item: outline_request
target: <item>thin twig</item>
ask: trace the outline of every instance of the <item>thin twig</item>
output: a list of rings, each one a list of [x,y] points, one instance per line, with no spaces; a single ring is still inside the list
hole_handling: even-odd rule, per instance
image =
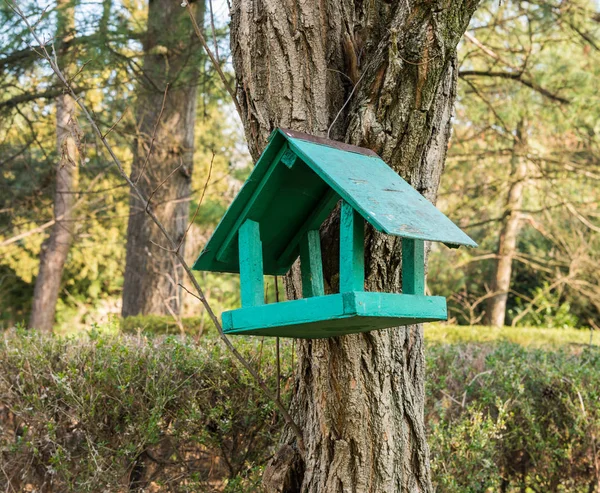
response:
[[[154,127],[149,149],[142,167],[142,169],[136,178],[135,185],[137,185],[140,179],[145,172],[146,167],[150,158],[151,153],[152,153],[156,137],[157,130],[163,114],[165,108],[169,84],[167,83],[164,91],[162,105]]]
[[[151,203],[151,201],[156,192],[168,181],[172,175],[178,171],[183,165],[184,163],[182,159],[180,163],[180,164],[169,173],[154,189],[151,193],[147,200],[146,205],[146,210],[147,212],[150,207]]]
[[[106,138],[120,122],[123,119],[127,112],[129,108],[128,106],[123,112],[116,122],[114,123],[104,135],[103,137]]]
[[[216,37],[215,23],[214,22],[213,4],[212,0],[209,0],[210,19],[213,41],[215,53],[215,57],[218,61],[220,57],[219,55],[217,38]]]
[[[265,395],[275,403],[287,424],[296,436],[298,448],[301,454],[305,453],[304,441],[302,432],[285,407],[272,393],[267,384],[263,381],[249,362],[237,349],[224,333],[222,326],[215,313],[205,297],[202,289],[182,254],[176,250],[176,243],[151,208],[146,207],[146,212],[164,237],[187,275],[198,295],[196,297],[201,301],[209,316],[219,333],[221,339],[234,356],[244,367],[255,380]],[[144,203],[148,202],[141,191],[128,175],[109,142],[105,139],[98,125],[85,104],[81,98],[77,98],[73,89],[58,66],[56,60],[51,57],[42,41],[21,10],[16,4],[8,3],[9,7],[21,18],[26,25],[43,52],[44,56],[59,79],[64,85],[67,91],[74,99],[88,121],[94,132],[100,140],[117,168],[120,175],[128,184],[132,191]],[[185,290],[189,291],[180,284]]]
[[[212,151],[212,155],[209,167],[209,172],[203,188],[201,196],[195,211],[177,247],[178,252],[184,242],[189,230],[194,222],[196,217],[203,202],[210,180],[212,172],[215,155],[215,151]]]
[[[277,399],[280,399],[280,380],[281,376],[280,357],[280,341],[279,337],[276,337],[276,356],[277,384],[276,391]],[[275,300],[277,304],[279,301],[278,276],[274,276],[275,286]]]
[[[371,63],[365,67],[365,68],[359,79],[353,87],[348,97],[336,115],[329,127],[327,133],[327,139],[329,139],[331,130],[334,125],[342,112],[350,101],[356,89],[364,77],[370,67]]]
[[[209,57],[213,65],[232,100],[241,119],[243,115],[241,107],[236,97],[235,93],[231,87],[228,80],[223,72],[219,63],[210,49],[194,16],[190,3],[186,1],[185,6],[194,28],[194,30],[202,45]]]

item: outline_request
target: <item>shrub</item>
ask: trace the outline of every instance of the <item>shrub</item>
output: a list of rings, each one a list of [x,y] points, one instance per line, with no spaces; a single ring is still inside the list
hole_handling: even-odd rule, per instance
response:
[[[0,351],[0,478],[11,482],[5,491],[107,492],[136,491],[193,492],[224,491],[228,493],[259,492],[262,468],[275,449],[282,422],[273,405],[210,332],[199,344],[177,337],[118,336],[92,332],[89,337],[52,339],[25,332],[6,336]],[[525,347],[506,342],[441,344],[427,343],[426,415],[435,488],[438,493],[513,492],[596,492],[600,462],[600,348],[580,345],[557,349]],[[271,388],[276,386],[273,340],[237,337],[234,342],[262,374]],[[291,355],[289,341],[282,341],[282,380],[289,384]],[[290,399],[288,386],[282,388],[284,400]]]
[[[93,334],[91,339],[55,339],[29,335],[6,338],[0,353],[0,427],[0,469],[8,475],[9,491],[26,491],[27,485],[47,491],[99,492],[134,491],[220,491],[229,484],[252,492],[261,468],[272,451],[280,428],[280,419],[273,406],[216,341],[208,340],[200,347],[175,338],[151,339]],[[268,376],[267,383],[275,388],[273,347],[265,344],[261,371]],[[241,345],[240,349],[247,354],[258,354],[256,343],[252,341]]]
[[[572,492],[594,492],[598,486],[600,458],[600,350],[596,347],[589,347],[575,351],[539,349],[527,349],[509,342],[496,345],[433,345],[428,347],[427,420],[429,424],[433,474],[440,492],[530,491],[535,492],[567,491]]]
[[[120,330],[126,334],[135,334],[142,333],[145,335],[181,335],[183,328],[183,333],[189,335],[198,334],[201,326],[206,331],[209,327],[203,327],[202,317],[191,317],[181,319],[181,327],[172,316],[149,315],[137,315],[120,319]],[[213,330],[211,324],[206,324]]]

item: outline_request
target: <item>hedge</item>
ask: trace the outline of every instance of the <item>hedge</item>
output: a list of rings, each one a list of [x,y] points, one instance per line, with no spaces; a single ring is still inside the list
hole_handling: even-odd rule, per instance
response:
[[[282,422],[272,403],[265,399],[256,385],[211,335],[197,343],[176,337],[153,337],[91,333],[87,338],[47,338],[25,332],[5,335],[0,351],[0,484],[7,483],[5,491],[78,492],[160,491],[169,492],[260,492],[260,472],[276,448]],[[566,346],[560,349],[526,348],[510,342],[440,344],[428,343],[426,352],[428,376],[426,412],[434,482],[437,492],[600,492],[600,349],[581,345]],[[260,371],[271,388],[276,388],[274,341],[238,338],[235,342]],[[282,356],[282,396],[289,399],[291,346],[285,343]]]

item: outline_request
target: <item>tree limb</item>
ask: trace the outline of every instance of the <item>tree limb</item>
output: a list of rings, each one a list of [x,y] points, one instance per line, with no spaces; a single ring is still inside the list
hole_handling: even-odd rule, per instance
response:
[[[56,88],[54,89],[50,89],[42,92],[34,93],[24,93],[0,102],[0,110],[13,108],[21,104],[39,99],[52,100],[66,92],[61,88]],[[79,94],[88,88],[82,87],[78,87],[73,90],[74,94]]]
[[[39,37],[37,33],[19,7],[13,3],[9,3],[10,7],[24,22],[42,51],[45,58],[56,75],[71,95],[85,116],[93,130],[109,154],[120,175],[128,184],[133,193],[138,196],[141,202],[147,204],[146,212],[150,218],[160,231],[164,237],[169,249],[180,263],[197,294],[197,297],[201,302],[219,334],[221,339],[234,356],[252,376],[266,396],[275,403],[287,424],[292,430],[298,441],[298,447],[301,453],[304,454],[304,440],[302,432],[281,401],[276,398],[267,385],[250,363],[238,350],[224,333],[221,323],[206,298],[202,289],[183,255],[177,248],[177,244],[168,232],[166,228],[150,207],[148,207],[149,202],[138,187],[130,178],[109,142],[105,138],[99,127],[84,102],[79,98],[58,66],[55,59],[48,52],[45,45]]]
[[[524,78],[522,73],[515,73],[499,71],[466,70],[465,70],[459,72],[458,76],[464,79],[468,77],[492,77],[513,80],[517,81],[524,85],[555,101],[565,104],[570,104],[570,100],[549,91],[530,79]]]

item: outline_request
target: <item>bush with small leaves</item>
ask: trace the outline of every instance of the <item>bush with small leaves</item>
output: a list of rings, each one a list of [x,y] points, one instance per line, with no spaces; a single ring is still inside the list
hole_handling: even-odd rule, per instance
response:
[[[95,332],[87,339],[44,338],[34,334],[7,336],[0,350],[0,469],[9,485],[7,491],[24,491],[51,486],[53,491],[94,492],[115,491],[215,491],[255,482],[256,472],[273,452],[282,422],[273,403],[266,399],[256,384],[215,339],[204,340],[202,347],[174,337],[149,339],[145,337],[111,336]],[[274,344],[237,340],[238,347],[259,368],[271,388],[276,388]],[[287,378],[289,373],[284,352],[283,369]]]

